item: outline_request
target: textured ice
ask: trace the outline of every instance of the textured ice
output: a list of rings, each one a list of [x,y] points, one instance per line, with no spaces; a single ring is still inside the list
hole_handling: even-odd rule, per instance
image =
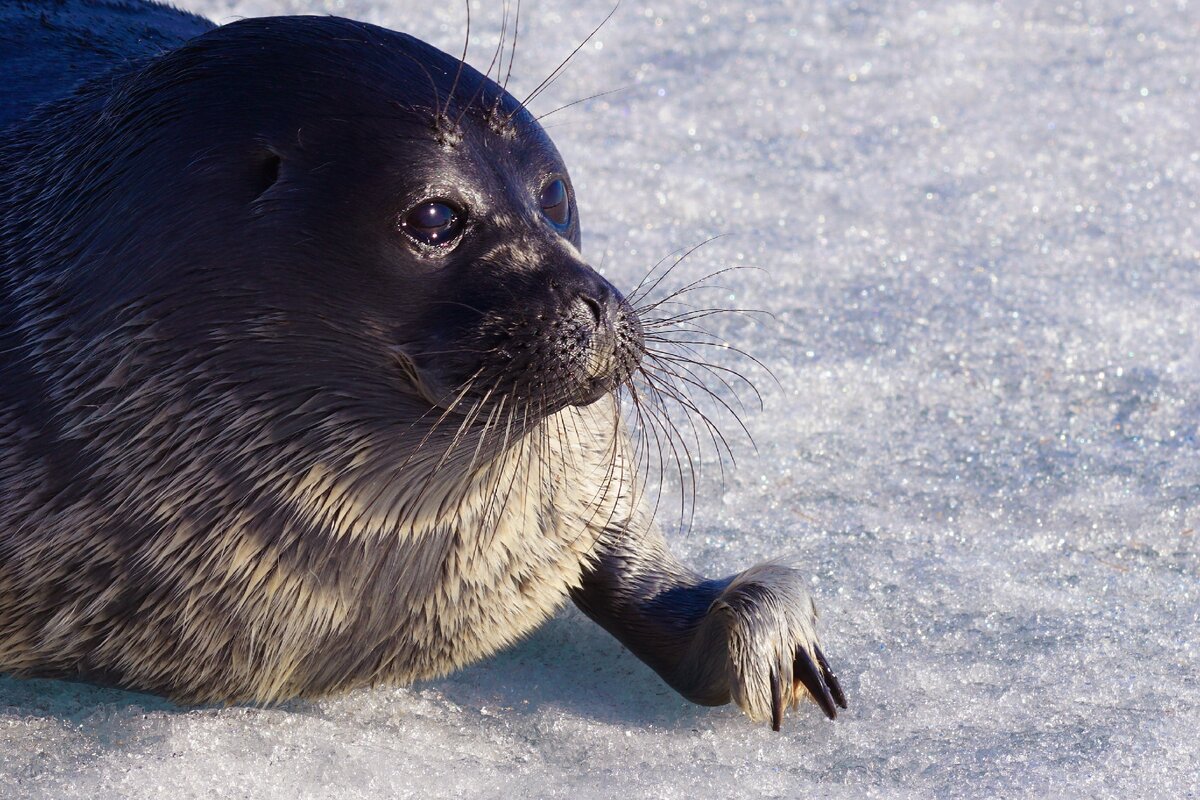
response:
[[[712,302],[770,310],[775,319],[714,321],[714,328],[769,367],[735,360],[764,390],[767,409],[746,416],[758,449],[732,435],[736,463],[721,482],[707,464],[691,532],[674,534],[675,547],[710,574],[725,574],[772,555],[792,558],[810,569],[828,650],[852,704],[834,724],[807,705],[776,735],[733,710],[689,706],[598,628],[568,609],[520,646],[444,680],[277,708],[180,709],[146,696],[53,682],[0,679],[0,798],[691,797],[1200,797],[1200,132],[1200,6],[1180,2],[745,2],[628,0],[534,108],[541,113],[590,94],[628,87],[546,118],[578,187],[587,253],[617,284],[631,287],[660,256],[726,233],[683,262],[681,281],[729,265],[761,267],[723,275]],[[462,47],[461,3],[195,1],[184,5],[218,19],[289,12],[335,12],[411,32],[455,53]],[[525,0],[513,87],[529,92],[609,10],[607,1]],[[500,30],[499,2],[472,3],[472,62],[486,67]]]

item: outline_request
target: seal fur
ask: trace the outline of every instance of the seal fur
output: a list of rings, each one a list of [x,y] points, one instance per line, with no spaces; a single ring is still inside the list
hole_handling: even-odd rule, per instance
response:
[[[68,87],[7,129],[0,154],[0,669],[17,675],[77,678],[165,695],[179,702],[271,702],[441,675],[502,648],[529,632],[569,597],[688,698],[709,705],[735,701],[753,718],[780,724],[784,708],[810,694],[831,718],[845,699],[816,642],[813,607],[797,570],[766,564],[722,580],[703,579],[673,558],[645,508],[614,391],[635,372],[643,345],[640,322],[623,297],[583,261],[573,195],[569,226],[551,226],[537,203],[538,186],[569,177],[555,148],[523,106],[485,76],[412,37],[340,18],[247,19],[200,35],[161,54],[114,62],[102,79]],[[431,199],[466,210],[467,224],[451,248],[410,241],[396,221]]]

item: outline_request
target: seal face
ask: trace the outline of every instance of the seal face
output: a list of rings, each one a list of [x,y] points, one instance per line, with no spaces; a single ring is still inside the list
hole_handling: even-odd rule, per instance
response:
[[[636,372],[645,346],[641,323],[626,299],[582,259],[578,208],[565,164],[535,118],[499,85],[453,58],[409,36],[341,18],[250,19],[209,31],[162,55],[121,67],[38,109],[5,133],[0,159],[0,669],[22,675],[75,677],[164,694],[183,702],[264,702],[441,674],[511,643],[570,596],[685,694],[701,702],[736,701],[760,718],[810,692],[830,714],[840,692],[817,647],[807,598],[791,570],[753,580],[705,581],[673,560],[644,510],[613,392]],[[777,607],[781,597],[801,611],[764,622],[758,607]],[[761,643],[795,641],[780,667]],[[664,606],[658,596],[672,586],[680,599]]]

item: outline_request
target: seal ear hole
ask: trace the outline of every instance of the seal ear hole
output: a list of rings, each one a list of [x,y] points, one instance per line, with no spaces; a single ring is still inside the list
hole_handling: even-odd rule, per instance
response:
[[[258,167],[256,187],[256,198],[261,196],[275,184],[278,179],[282,158],[273,152],[268,152]]]

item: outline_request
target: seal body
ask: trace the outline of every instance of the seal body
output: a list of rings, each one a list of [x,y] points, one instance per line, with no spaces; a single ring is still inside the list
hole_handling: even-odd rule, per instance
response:
[[[551,141],[521,104],[486,76],[412,37],[346,19],[305,17],[246,20],[219,28],[150,4],[109,3],[140,20],[172,20],[152,37],[105,34],[128,49],[95,62],[96,80],[42,82],[4,102],[10,123],[0,139],[0,671],[80,679],[163,694],[181,702],[267,702],[440,675],[514,642],[570,597],[688,697],[703,703],[737,702],[753,716],[779,722],[784,707],[809,693],[829,712],[844,698],[816,643],[812,605],[795,570],[766,565],[723,580],[706,580],[674,561],[645,510],[614,393],[640,369],[642,324],[623,296],[584,262],[570,177]]]
[[[62,96],[75,85],[135,59],[159,54],[215,27],[209,20],[157,4],[128,0],[8,0],[0,5],[0,73],[7,82],[0,94],[0,128],[24,118],[37,105]]]

